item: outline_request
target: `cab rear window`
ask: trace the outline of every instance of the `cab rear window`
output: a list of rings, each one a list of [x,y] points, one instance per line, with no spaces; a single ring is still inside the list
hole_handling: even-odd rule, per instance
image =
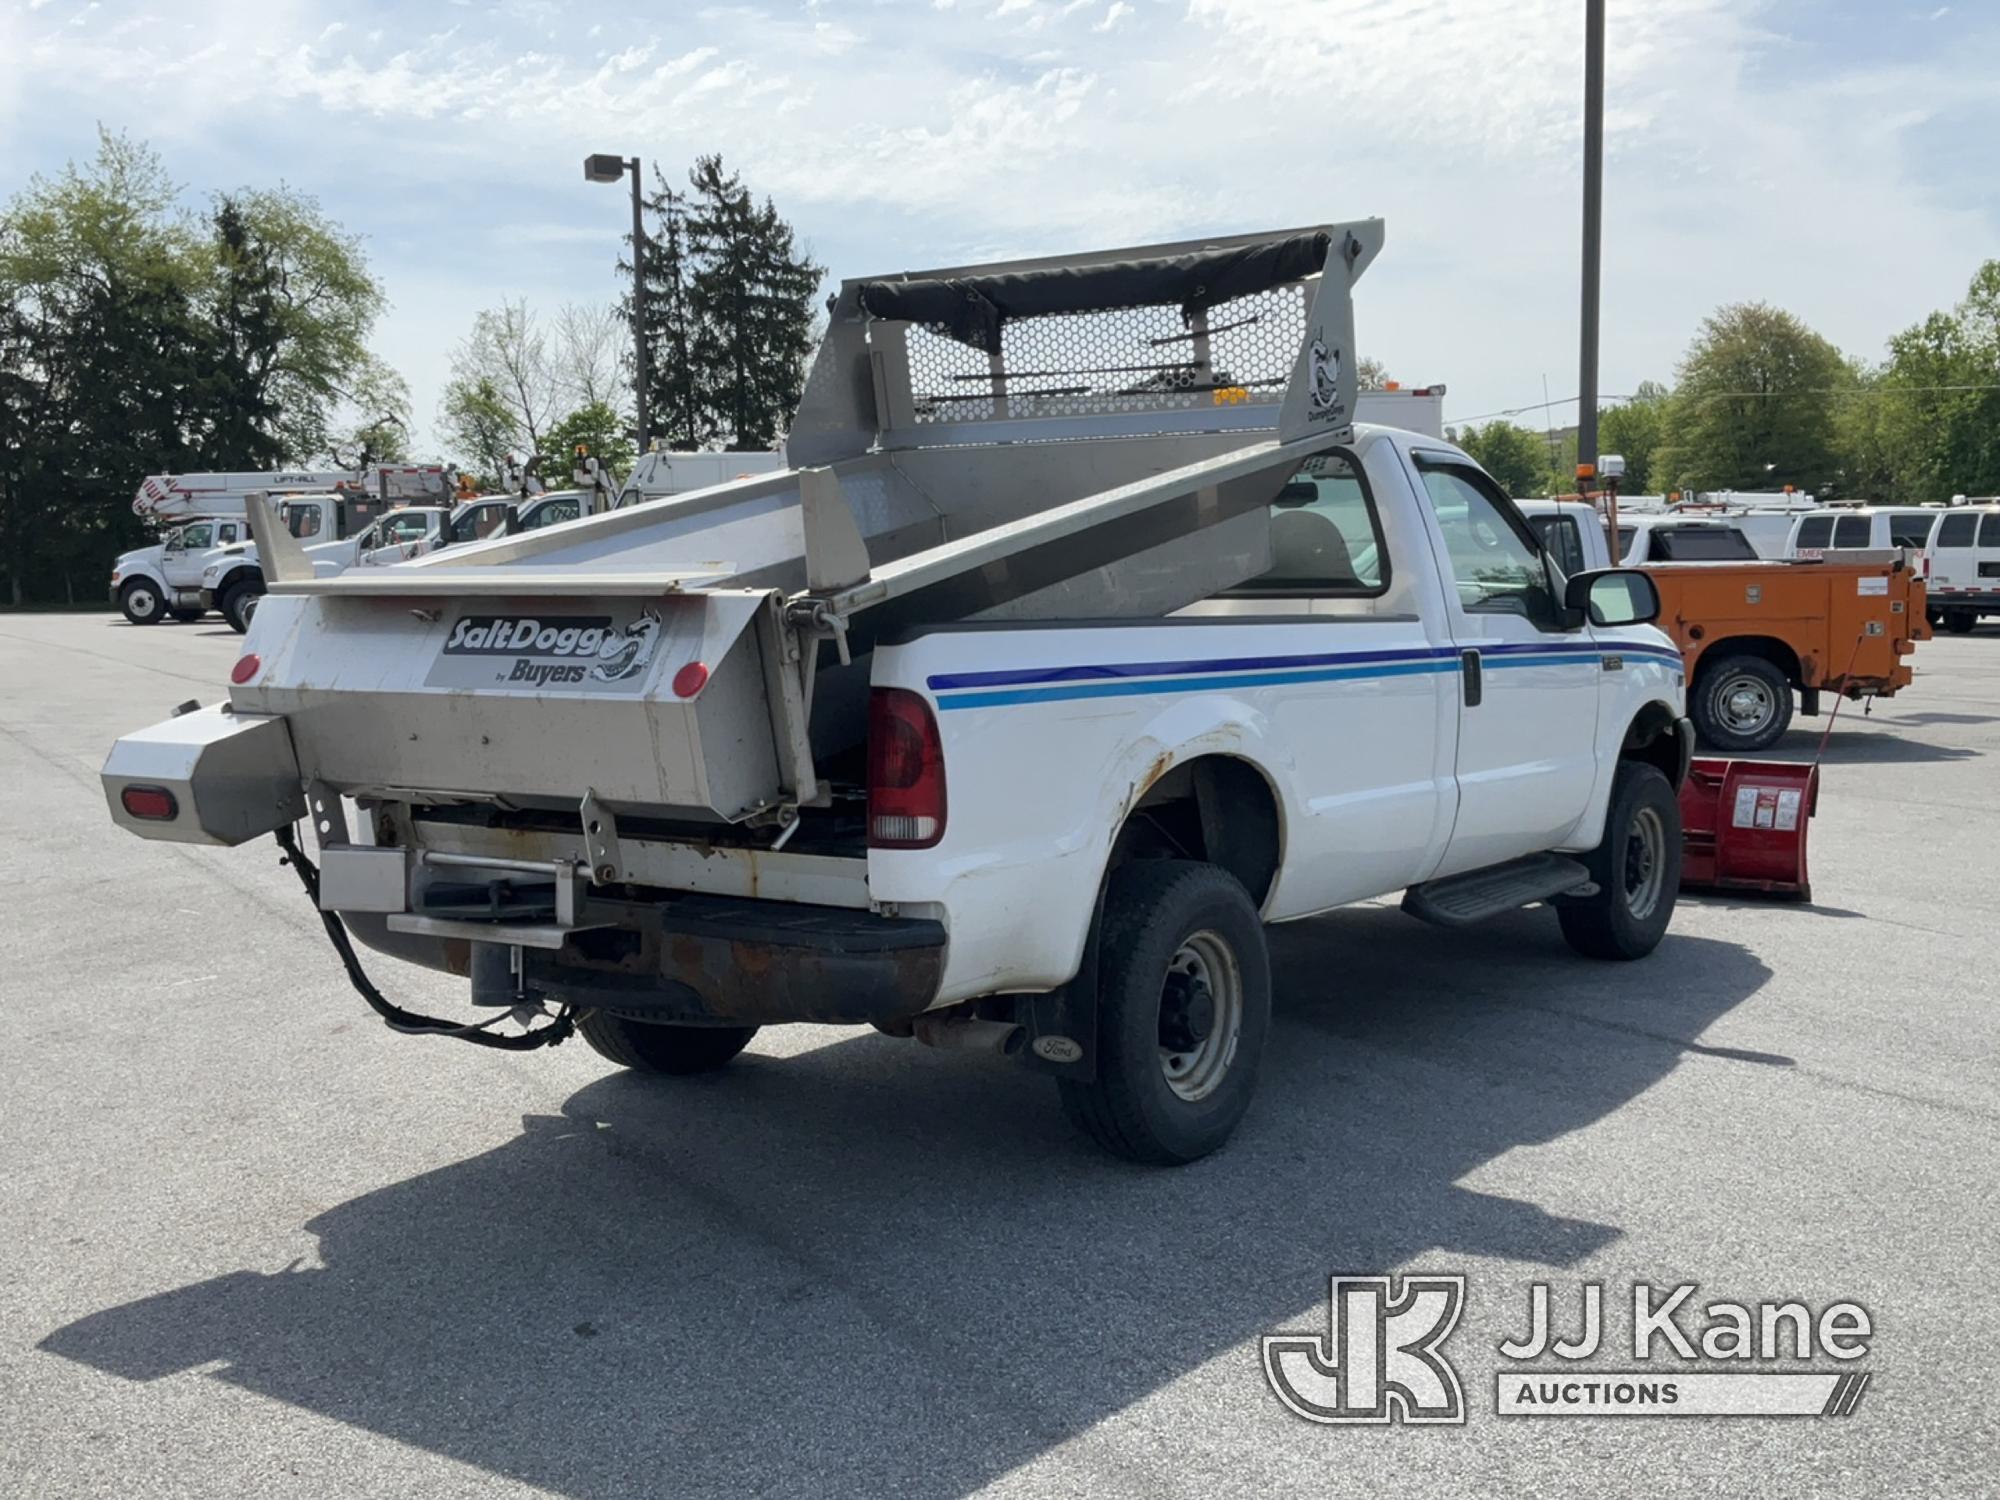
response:
[[[1654,559],[1665,561],[1757,560],[1758,554],[1741,531],[1733,527],[1669,528],[1655,529],[1651,538]]]

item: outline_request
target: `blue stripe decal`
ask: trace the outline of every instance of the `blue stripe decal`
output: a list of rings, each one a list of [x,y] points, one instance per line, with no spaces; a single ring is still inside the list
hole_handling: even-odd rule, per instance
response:
[[[1006,706],[1018,704],[1246,687],[1256,687],[1457,672],[1456,658],[1449,660],[1403,662],[1270,673],[1235,674],[1171,679],[1130,679],[961,693],[937,699],[940,710]]]
[[[1473,647],[1414,647],[1358,652],[1125,663],[1083,664],[994,671],[940,674],[929,677],[926,684],[935,692],[1070,682],[1190,676],[1376,663],[1457,661],[1463,649],[1478,649],[1484,657],[1529,656],[1544,659],[1563,657],[1586,658],[1607,654],[1648,655],[1675,662],[1682,660],[1677,649],[1638,644],[1608,643],[1521,642],[1484,644]]]

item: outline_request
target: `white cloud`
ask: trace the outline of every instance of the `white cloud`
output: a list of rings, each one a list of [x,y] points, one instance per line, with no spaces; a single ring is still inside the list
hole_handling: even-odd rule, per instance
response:
[[[839,275],[1381,213],[1389,247],[1358,296],[1364,346],[1409,380],[1448,380],[1460,412],[1516,406],[1572,369],[1582,16],[1573,0],[984,0],[760,9],[720,0],[711,9],[600,6],[590,35],[567,34],[542,0],[505,0],[450,30],[421,8],[380,12],[360,36],[328,0],[155,0],[163,24],[119,37],[64,25],[75,7],[0,9],[0,52],[22,64],[0,71],[0,191],[89,147],[93,120],[154,137],[178,178],[207,186],[282,177],[352,212],[400,309],[384,343],[410,362],[422,413],[429,366],[477,307],[519,292],[547,300],[612,294],[608,268],[622,226],[614,196],[582,185],[575,160],[596,149],[638,152],[673,176],[699,152],[716,150],[783,209]],[[1760,0],[1655,0],[1614,10],[1609,41],[1605,389],[1668,374],[1696,319],[1722,300],[1762,296],[1789,306],[1852,352],[1874,354],[1887,334],[1953,298],[2000,235],[2000,204],[1975,142],[2000,137],[2000,27],[1967,14],[1901,35],[1892,62],[1832,33],[1833,20]],[[464,194],[491,241],[437,234],[436,193]],[[1794,40],[1779,21],[1825,32]]]

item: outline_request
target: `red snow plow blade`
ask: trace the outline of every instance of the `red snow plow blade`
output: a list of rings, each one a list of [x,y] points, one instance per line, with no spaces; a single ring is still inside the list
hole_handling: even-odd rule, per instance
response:
[[[1694,759],[1680,794],[1684,841],[1681,885],[1684,889],[1752,891],[1811,900],[1807,859],[1807,832],[1818,801],[1818,766],[1814,763],[1708,759]]]

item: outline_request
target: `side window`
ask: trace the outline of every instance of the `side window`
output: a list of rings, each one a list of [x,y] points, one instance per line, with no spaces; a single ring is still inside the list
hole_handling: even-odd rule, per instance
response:
[[[218,527],[216,545],[226,545],[235,543],[238,535],[238,529],[236,523],[223,523]]]
[[[1530,517],[1530,523],[1544,547],[1566,576],[1572,576],[1587,570],[1580,531],[1573,516],[1559,515]]]
[[[379,545],[394,545],[420,540],[427,532],[426,518],[419,514],[406,514],[387,519],[382,525]]]
[[[1869,546],[1871,525],[1870,518],[1861,516],[1842,516],[1837,519],[1832,546],[1836,549],[1865,549]]]
[[[1834,517],[1820,515],[1807,517],[1799,523],[1796,545],[1798,549],[1825,549],[1831,542]]]
[[[212,527],[206,523],[186,526],[181,533],[181,544],[184,549],[190,551],[205,550],[211,546]]]
[[[2000,549],[2000,512],[1990,512],[1981,519],[1978,540],[1978,545],[1982,548],[1994,547]]]
[[[1974,545],[1980,517],[1970,513],[1948,514],[1939,521],[1934,544],[1939,547],[1969,547]]]
[[[1930,531],[1937,518],[1936,512],[1919,512],[1896,512],[1889,517],[1890,542],[1892,546],[1920,548],[1926,545]]]
[[[286,517],[288,529],[295,538],[305,540],[317,537],[321,531],[322,519],[320,510],[315,506],[288,507]]]
[[[1555,611],[1541,555],[1515,525],[1509,504],[1473,470],[1419,460],[1418,467],[1444,539],[1462,610],[1468,613],[1520,615],[1548,628],[1554,624]]]
[[[1617,530],[1615,545],[1609,548],[1615,564],[1621,562],[1630,551],[1637,534],[1637,528],[1632,526],[1619,526]]]
[[[1388,578],[1387,558],[1371,494],[1349,454],[1340,450],[1308,459],[1283,486],[1271,507],[1272,570],[1244,586],[1248,592],[1279,592],[1325,596],[1372,597],[1386,590]]]
[[[575,520],[579,514],[577,501],[573,500],[564,500],[549,503],[543,506],[535,519],[534,525],[536,529]]]

